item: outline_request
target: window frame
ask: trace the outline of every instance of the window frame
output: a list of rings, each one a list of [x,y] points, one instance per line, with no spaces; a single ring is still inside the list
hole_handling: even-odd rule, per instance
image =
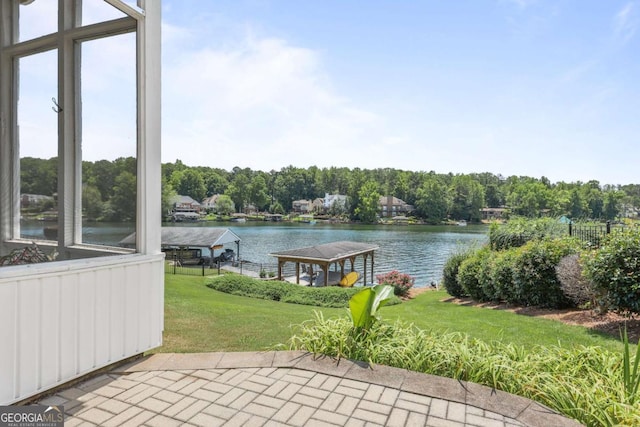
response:
[[[143,253],[159,253],[160,247],[158,234],[147,231],[160,226],[160,0],[138,0],[139,10],[119,0],[102,0],[127,15],[121,18],[81,26],[83,0],[58,0],[58,32],[19,42],[19,10],[20,0],[3,0],[0,6],[0,184],[0,255],[13,246],[31,241],[20,237],[20,163],[17,116],[19,77],[18,60],[22,57],[57,49],[58,61],[58,89],[57,100],[61,110],[58,114],[58,236],[57,248],[60,260],[82,257],[82,253],[130,253],[127,249],[92,245],[82,243],[82,167],[81,148],[82,124],[80,75],[82,42],[134,32],[136,37],[136,122],[137,126],[136,159],[137,168],[136,251]]]

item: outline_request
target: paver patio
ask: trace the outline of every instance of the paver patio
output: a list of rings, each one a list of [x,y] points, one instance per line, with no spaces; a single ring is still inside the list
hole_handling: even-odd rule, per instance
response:
[[[65,426],[241,426],[459,426],[492,427],[543,426],[567,427],[581,425],[529,400],[475,384],[393,368],[325,357],[316,358],[305,352],[269,352],[178,354],[156,354],[117,368],[42,399],[37,403],[64,406],[66,417]]]

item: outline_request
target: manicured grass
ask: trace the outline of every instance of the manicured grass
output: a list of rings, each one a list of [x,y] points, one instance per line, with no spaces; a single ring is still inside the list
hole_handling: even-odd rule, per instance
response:
[[[200,352],[223,351],[259,351],[272,348],[279,343],[286,343],[292,333],[291,326],[313,318],[313,312],[316,307],[277,302],[232,295],[212,290],[206,286],[207,278],[166,274],[165,279],[165,329],[162,347],[153,352]],[[338,316],[346,316],[346,309],[322,308],[325,315]]]
[[[470,307],[442,301],[450,297],[444,290],[421,293],[417,298],[399,305],[384,307],[381,312],[383,319],[391,322],[397,319],[409,323],[413,323],[420,329],[448,332],[459,332],[487,342],[499,341],[521,345],[528,347],[535,345],[571,347],[575,345],[600,346],[610,350],[620,351],[623,347],[618,338],[596,332],[583,327],[568,325],[558,321],[517,314],[512,312],[478,307]]]
[[[278,344],[285,344],[294,333],[292,326],[315,318],[314,311],[321,311],[325,317],[347,317],[347,309],[322,308],[242,297],[218,292],[206,287],[207,278],[166,274],[165,279],[165,321],[164,344],[154,352],[258,351],[272,348]],[[395,306],[383,307],[380,312],[383,319],[392,322],[398,319],[415,324],[418,328],[446,332],[460,332],[485,341],[499,340],[503,342],[529,347],[535,344],[548,345],[560,344],[565,347],[574,345],[601,346],[608,349],[619,351],[622,347],[618,340],[593,333],[582,327],[565,325],[559,322],[518,315],[510,312],[462,306],[440,301],[448,295],[443,292],[426,292],[415,299]]]

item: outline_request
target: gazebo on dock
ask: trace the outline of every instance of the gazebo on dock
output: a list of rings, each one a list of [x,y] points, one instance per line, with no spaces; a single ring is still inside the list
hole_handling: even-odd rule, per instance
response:
[[[363,266],[364,283],[366,286],[367,280],[367,262],[370,256],[370,280],[373,285],[374,257],[374,251],[380,248],[376,245],[358,242],[340,241],[310,247],[306,247],[278,252],[269,254],[278,258],[278,280],[283,280],[282,273],[284,264],[288,262],[294,262],[296,265],[296,283],[300,284],[300,264],[310,264],[310,269],[309,274],[313,278],[313,266],[317,265],[323,273],[325,287],[329,284],[329,265],[336,264],[340,266],[340,277],[345,277],[345,263],[348,259],[353,272],[355,259],[359,256],[364,257]]]

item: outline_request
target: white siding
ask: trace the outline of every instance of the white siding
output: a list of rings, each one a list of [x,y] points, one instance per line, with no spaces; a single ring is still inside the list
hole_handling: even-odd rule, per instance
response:
[[[0,272],[0,405],[15,403],[92,371],[161,345],[163,325],[163,255],[118,256],[59,262],[17,267],[1,267]]]

